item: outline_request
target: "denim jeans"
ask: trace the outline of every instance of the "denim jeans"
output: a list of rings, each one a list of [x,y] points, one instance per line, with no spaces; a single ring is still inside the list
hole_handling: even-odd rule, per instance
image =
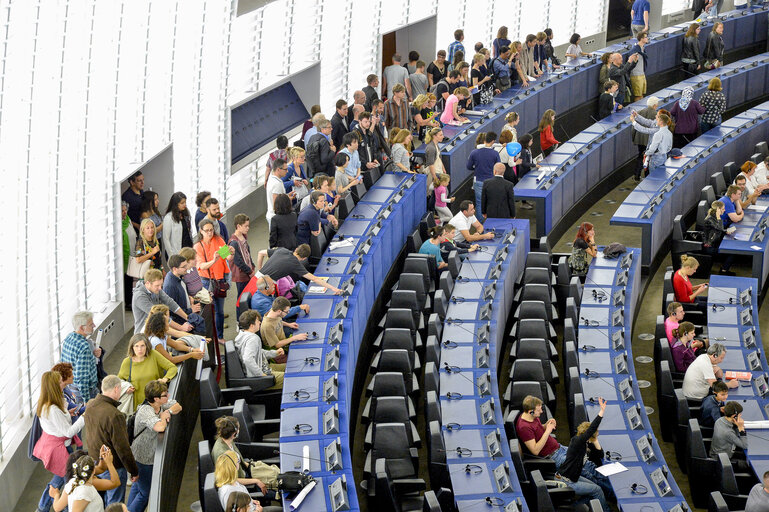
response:
[[[480,223],[484,222],[482,207],[482,192],[483,182],[475,181],[473,184],[473,188],[477,215],[476,216]]]
[[[586,461],[581,472],[581,477],[583,477],[592,483],[596,484],[602,489],[605,496],[613,496],[613,489],[608,478],[597,472],[595,464],[590,461]],[[561,444],[551,457],[555,464],[558,470],[565,460],[567,452],[567,448]]]
[[[218,298],[214,296],[211,286],[212,286],[212,280],[207,278],[201,278],[204,287],[210,291],[215,309],[215,322],[217,335],[219,339],[223,339],[224,311],[224,298]],[[230,274],[225,274],[225,279],[230,282],[228,278]]]
[[[53,499],[49,495],[49,487],[53,486],[54,488],[61,489],[65,483],[64,477],[54,475],[53,477],[45,488],[41,496],[38,506],[38,511],[48,512],[50,510],[53,503]]]
[[[587,505],[591,500],[596,499],[601,503],[603,510],[611,510],[606,500],[602,488],[581,475],[575,483],[567,480],[561,480],[574,490],[577,497],[577,503]]]
[[[120,486],[114,489],[104,492],[104,504],[105,508],[112,503],[116,503],[123,502],[125,497],[126,484],[127,480],[127,470],[124,468],[117,469],[120,482]],[[97,476],[100,478],[110,480],[110,475],[109,471],[106,471]]]
[[[139,470],[138,480],[132,484],[131,490],[126,504],[128,508],[129,512],[144,512],[148,503],[150,493],[152,476],[153,469],[153,465],[145,465],[137,462]]]

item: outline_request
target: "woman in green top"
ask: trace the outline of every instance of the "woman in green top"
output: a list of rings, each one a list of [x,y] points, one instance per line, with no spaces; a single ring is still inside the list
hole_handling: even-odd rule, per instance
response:
[[[251,485],[255,485],[264,491],[266,485],[272,487],[277,481],[277,476],[279,473],[279,468],[275,465],[269,465],[259,462],[252,462],[250,467],[256,465],[257,471],[266,479],[264,481],[258,478],[253,478],[253,475],[246,475],[244,460],[242,455],[236,444],[236,440],[239,433],[240,426],[238,420],[232,416],[223,416],[216,419],[215,424],[217,432],[215,442],[211,452],[212,459],[216,461],[220,456],[228,451],[234,451],[238,456],[238,475],[237,482],[247,486]]]
[[[151,348],[147,336],[141,333],[135,335],[130,339],[127,357],[123,361],[118,376],[122,380],[130,382],[134,389],[133,393],[134,397],[133,407],[134,412],[144,400],[144,390],[147,383],[154,380],[159,380],[167,384],[178,372],[177,366]]]

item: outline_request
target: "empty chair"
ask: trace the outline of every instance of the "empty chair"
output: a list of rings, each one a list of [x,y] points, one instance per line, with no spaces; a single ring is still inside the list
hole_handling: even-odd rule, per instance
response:
[[[200,384],[200,416],[201,428],[204,438],[210,441],[214,439],[216,431],[214,423],[217,418],[226,415],[231,415],[234,402],[239,399],[247,399],[253,394],[250,387],[227,388],[221,389],[217,383],[215,374],[211,368],[204,368],[201,373]],[[266,407],[262,404],[248,405],[252,419],[261,420],[266,418]]]
[[[416,273],[401,273],[399,277],[398,286],[398,290],[413,290],[417,292],[417,300],[419,304],[419,309],[421,310],[425,309],[430,310],[432,309],[432,301],[428,290],[425,286],[425,283],[423,275]]]
[[[586,411],[584,401],[584,397],[582,393],[578,393],[574,395],[574,405],[572,414],[569,418],[570,420],[570,424],[571,434],[574,435],[576,430],[576,427],[580,424],[588,421],[588,417]]]
[[[412,310],[403,308],[390,308],[383,319],[380,323],[379,326],[385,329],[394,328],[404,328],[409,330],[414,338],[415,342],[415,348],[420,351],[423,349],[423,343],[422,338],[418,331],[418,326],[415,322]]]
[[[440,360],[441,347],[439,342],[437,336],[433,335],[428,335],[426,339],[425,346],[425,357],[424,362],[427,363],[432,362],[438,364]]]
[[[521,302],[525,300],[532,300],[543,301],[547,307],[548,317],[550,321],[558,320],[558,315],[555,309],[554,303],[556,302],[555,296],[550,285],[548,284],[525,284],[519,291],[515,298],[515,302]]]
[[[404,423],[375,423],[372,431],[371,440],[372,448],[368,451],[364,465],[364,475],[370,475],[377,461],[384,460],[389,471],[393,478],[417,478],[418,453],[416,447],[409,444],[409,434]]]
[[[711,202],[710,204],[706,200],[702,200],[697,203],[696,226],[696,230],[703,230],[704,226],[705,218],[707,217]]]
[[[660,369],[657,375],[657,395],[659,407],[659,417],[662,439],[669,442],[673,440],[673,432],[676,425],[677,415],[676,410],[677,404],[677,400],[675,396],[675,390],[669,369],[668,362],[663,360],[659,363]],[[667,344],[666,340],[659,340],[660,344]]]
[[[572,321],[572,325],[579,325],[579,308],[576,304],[574,297],[567,297],[565,302],[564,319],[568,319]]]
[[[566,256],[558,257],[557,270],[555,292],[559,311],[562,311],[565,303],[565,299],[568,295],[569,291],[569,285],[571,278],[571,272],[568,263],[568,259]]]
[[[567,317],[564,321],[563,342],[565,343],[569,341],[573,342],[576,346],[577,342],[577,338],[575,324],[571,319]]]
[[[523,319],[542,319],[547,321],[548,332],[551,339],[555,339],[556,335],[554,328],[550,323],[545,302],[532,300],[525,300],[520,303],[514,315],[514,318]]]
[[[552,273],[549,265],[546,267],[525,267],[522,283],[525,285],[530,284],[546,284],[551,287],[555,285],[556,282],[555,277]]]
[[[757,165],[762,163],[764,158],[763,154],[759,152],[760,153],[755,153],[750,157],[750,161],[751,161]]]
[[[425,364],[424,373],[424,389],[425,393],[435,392],[437,396],[439,389],[439,379],[440,379],[438,367],[438,363],[429,362]]]
[[[408,235],[406,245],[406,249],[408,253],[417,253],[422,245],[423,240],[419,233],[418,227],[412,234]]]
[[[735,177],[741,172],[739,166],[734,162],[729,162],[724,165],[723,170],[724,180],[730,182],[728,183],[733,183]]]
[[[427,235],[429,231],[429,229],[436,226],[435,216],[432,211],[427,211],[422,217],[419,224],[420,228],[420,234],[423,240],[429,239]]]
[[[719,465],[716,459],[709,458],[706,446],[701,433],[699,425],[696,419],[689,419],[686,442],[686,460],[687,472],[692,494],[692,502],[695,507],[702,508],[707,506],[710,490],[720,488]]]
[[[537,251],[542,252],[549,254],[551,253],[551,248],[546,236],[540,237]]]
[[[549,479],[553,480],[556,470],[555,463],[552,459],[548,459],[536,457],[529,454],[524,455],[524,449],[518,440],[513,438],[509,442],[512,462],[522,488],[530,484],[530,475],[532,471],[536,470],[540,471],[542,475]]]
[[[239,399],[234,403],[232,415],[237,419],[240,427],[236,439],[236,443],[239,448],[249,444],[262,442],[266,434],[278,432],[280,428],[280,419],[256,420],[251,416],[250,410],[245,401]],[[270,453],[263,453],[260,458],[273,458],[274,454]],[[251,459],[253,456],[243,454]],[[253,454],[253,449],[248,451]],[[273,441],[277,444],[277,438]]]
[[[530,495],[532,499],[527,499],[527,504],[531,510],[536,510],[540,512],[573,511],[577,508],[574,503],[575,497],[575,493],[573,489],[569,487],[549,487],[539,470],[535,470],[531,472],[531,485],[532,487]]]
[[[712,186],[715,193],[716,197],[722,197],[726,189],[726,184],[723,172],[716,172],[711,175],[710,180],[710,185]]]
[[[451,250],[446,261],[448,269],[453,279],[457,279],[462,265],[462,261],[460,256],[456,250]]]
[[[402,396],[406,397],[408,395],[405,382],[404,375],[397,372],[389,372],[379,371],[373,375],[366,390],[366,396]]]
[[[522,338],[515,341],[512,345],[510,353],[511,360],[524,359],[535,359],[557,361],[558,355],[554,346],[549,340],[542,338]]]
[[[443,322],[436,313],[434,313],[429,316],[427,323],[427,336],[435,336],[439,339],[441,339],[443,327]]]
[[[367,190],[367,186],[362,182],[361,182],[354,186],[349,189],[352,196],[355,202],[359,202]]]
[[[408,398],[400,397],[376,397],[375,407],[370,410],[371,418],[364,440],[364,449],[370,449],[372,438],[374,425],[384,423],[402,423],[408,426],[407,431],[409,439],[409,444],[417,447],[421,447],[421,440],[413,421],[413,417],[409,408]]]
[[[410,309],[412,312],[417,329],[421,330],[424,329],[424,319],[417,292],[418,291],[405,289],[398,289],[392,292],[391,299],[388,305],[389,308]]]
[[[557,339],[550,323],[547,319],[539,318],[523,318],[515,323],[512,328],[510,334],[514,339],[527,338],[543,338],[553,341]]]
[[[728,502],[737,503],[742,503],[746,502],[751,488],[756,482],[755,477],[751,474],[742,473],[737,475],[727,454],[718,452],[716,460],[718,467],[718,475],[720,475],[720,490],[724,499]],[[763,475],[760,475],[759,480],[763,480]]]
[[[708,512],[721,512],[740,511],[744,511],[746,501],[735,505],[731,507],[729,505],[719,491],[710,492],[708,507]]]
[[[311,252],[309,260],[311,265],[317,265],[321,258],[325,250],[327,245],[326,236],[323,230],[320,230],[319,235],[312,235],[310,238],[310,244]]]
[[[681,256],[685,254],[694,254],[701,265],[694,277],[702,277],[709,276],[712,265],[713,259],[712,255],[704,252],[702,240],[704,235],[702,231],[695,231],[687,230],[681,215],[678,215],[674,218],[671,248],[671,256],[674,269],[680,268],[680,264]]]
[[[448,297],[445,295],[443,290],[436,290],[433,300],[433,311],[441,320],[445,320],[447,314],[448,302]]]
[[[410,398],[404,395],[386,396],[380,396],[374,395],[369,398],[361,415],[362,420],[364,424],[370,423],[374,419],[378,419],[377,412],[378,407],[382,405],[385,407],[395,407],[391,404],[394,402],[401,402],[407,413],[409,420],[414,421],[416,420],[416,413],[413,403]]]
[[[256,377],[246,377],[240,358],[234,346],[233,341],[225,341],[225,377],[228,388],[233,388],[241,386],[246,386],[251,389],[251,393],[248,398],[249,402],[265,404],[268,417],[277,417],[279,413],[278,409],[283,396],[281,390],[269,390],[275,383],[273,375]]]
[[[437,421],[429,421],[427,427],[428,435],[427,440],[429,463],[428,469],[431,486],[432,488],[446,487],[451,488],[451,479],[448,471],[446,450],[440,423]]]
[[[510,377],[512,381],[524,380],[544,381],[552,385],[558,383],[558,374],[554,364],[551,361],[542,359],[522,359],[518,358],[513,363],[510,372]]]
[[[434,256],[425,254],[416,253],[414,254],[409,254],[404,262],[403,273],[414,273],[419,274],[423,277],[425,284],[425,288],[428,293],[432,294],[436,289],[435,285],[437,280],[437,264]]]
[[[444,297],[451,297],[453,291],[454,285],[454,280],[451,274],[448,270],[444,270],[446,271],[441,272],[439,279],[439,285],[440,289],[444,292]]]
[[[342,195],[338,204],[338,210],[339,220],[341,221],[347,218],[355,206],[355,201],[351,193],[346,193]]]
[[[573,276],[569,284],[569,292],[568,296],[573,297],[577,306],[581,308],[581,303],[584,286],[578,276]]]
[[[699,199],[700,201],[705,200],[707,203],[709,205],[716,200],[716,197],[721,197],[716,195],[713,185],[707,185],[701,189],[701,193]]]
[[[546,252],[528,252],[526,259],[526,268],[535,267],[550,269],[550,254]]]
[[[412,368],[411,358],[408,351],[404,349],[390,349],[379,352],[379,359],[377,363],[376,372],[398,372],[403,375],[407,393],[411,395],[415,394],[419,392],[419,386],[417,377]]]
[[[440,404],[436,391],[427,391],[425,398],[425,416],[428,423],[435,421],[440,425],[442,422],[442,416]]]
[[[383,330],[376,338],[372,345],[377,350],[381,350],[385,344],[388,346],[383,348],[396,348],[390,343],[386,343],[390,340],[396,341],[397,340],[403,340],[403,346],[409,345],[413,350],[414,344],[414,334],[407,328],[401,328],[391,327]]]
[[[373,489],[369,486],[368,509],[373,512],[383,511],[392,512],[423,512],[424,500],[420,492],[426,490],[425,482],[419,478],[398,479],[391,476],[390,464],[384,459],[380,459],[375,462],[373,481]]]
[[[369,176],[371,180],[372,185],[366,184],[367,188],[371,188],[371,186],[377,182],[381,176],[381,171],[380,167],[374,167],[364,172],[364,177]]]
[[[376,373],[378,367],[382,352],[389,350],[406,350],[408,354],[411,367],[413,371],[418,372],[421,370],[421,362],[419,357],[414,348],[414,341],[407,329],[393,329],[389,331],[398,331],[396,332],[388,332],[388,329],[383,333],[382,340],[379,347],[380,351],[375,354],[372,360],[370,367],[371,373]]]

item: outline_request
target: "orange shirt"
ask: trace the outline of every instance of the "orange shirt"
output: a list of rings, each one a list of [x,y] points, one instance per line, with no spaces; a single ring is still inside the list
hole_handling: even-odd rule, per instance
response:
[[[218,249],[225,245],[224,241],[219,235],[214,235],[210,243],[206,244],[203,240],[195,244],[195,249],[197,256],[199,265],[213,260]],[[201,270],[198,266],[198,272],[202,278],[213,279],[223,279],[225,274],[230,272],[227,261],[219,257],[214,264],[206,270]]]

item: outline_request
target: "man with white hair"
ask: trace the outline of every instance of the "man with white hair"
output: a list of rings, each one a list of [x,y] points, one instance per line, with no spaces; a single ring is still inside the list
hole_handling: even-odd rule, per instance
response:
[[[645,153],[648,143],[649,135],[633,129],[632,132],[632,142],[638,147],[638,154],[634,179],[638,183],[641,178],[641,172],[643,169],[643,162]],[[648,96],[646,103],[646,107],[638,112],[638,115],[650,120],[654,120],[656,117],[660,99],[655,96]],[[648,170],[646,172],[648,175]]]
[[[95,326],[92,313],[88,311],[79,311],[73,317],[73,331],[64,340],[61,352],[61,361],[73,365],[74,383],[79,389],[86,402],[98,394],[99,382],[97,367],[98,359],[102,352],[101,348],[93,348],[87,338],[93,333]]]

